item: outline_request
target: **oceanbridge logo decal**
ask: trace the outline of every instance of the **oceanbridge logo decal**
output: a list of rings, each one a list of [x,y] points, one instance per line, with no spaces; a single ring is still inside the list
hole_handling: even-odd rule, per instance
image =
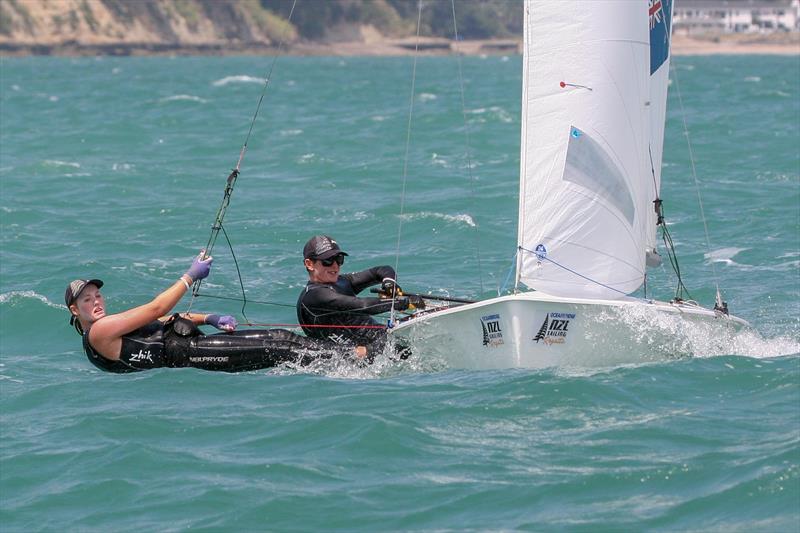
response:
[[[536,343],[542,342],[547,345],[558,344],[565,344],[569,333],[569,329],[570,321],[576,318],[576,313],[552,312],[546,315],[543,323],[536,334],[533,339]]]
[[[502,331],[500,324],[500,314],[494,314],[481,317],[481,323],[483,334],[483,345],[486,346],[495,347],[504,344]]]

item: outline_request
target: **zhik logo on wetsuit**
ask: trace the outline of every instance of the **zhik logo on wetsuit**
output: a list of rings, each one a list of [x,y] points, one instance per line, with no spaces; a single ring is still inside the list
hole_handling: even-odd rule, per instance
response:
[[[149,361],[147,362],[153,363],[152,357],[152,353],[148,350],[146,352],[140,349],[138,353],[131,354],[130,360],[134,362]]]

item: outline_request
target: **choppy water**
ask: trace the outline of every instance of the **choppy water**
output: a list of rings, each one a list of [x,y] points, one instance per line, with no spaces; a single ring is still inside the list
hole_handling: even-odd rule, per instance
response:
[[[357,368],[341,362],[304,372],[288,369],[229,375],[182,369],[118,376],[99,373],[86,361],[63,306],[63,287],[74,277],[100,276],[111,311],[144,302],[176,278],[206,241],[229,170],[237,161],[270,62],[268,58],[208,58],[2,59],[0,83],[0,239],[0,520],[4,531],[281,530],[681,530],[798,531],[800,518],[800,62],[797,57],[707,57],[675,58],[684,111],[681,115],[673,82],[667,128],[663,198],[688,288],[701,303],[713,304],[715,273],[733,312],[751,322],[761,333],[724,355],[620,367],[472,372],[419,364]],[[252,137],[226,222],[250,301],[246,314],[257,323],[295,322],[293,303],[305,279],[299,251],[311,233],[332,233],[351,254],[347,266],[355,269],[395,261],[409,104],[411,58],[280,58]],[[401,284],[419,291],[442,290],[464,297],[490,296],[504,284],[515,246],[520,58],[465,58],[465,95],[474,183],[468,177],[457,63],[451,58],[423,58],[418,66],[399,263]],[[208,294],[237,296],[239,278],[225,244],[218,241]],[[707,247],[683,132],[684,117],[688,126],[712,242]],[[665,268],[649,280],[654,296],[669,299],[675,280]],[[194,307],[241,314],[238,302],[200,298]]]

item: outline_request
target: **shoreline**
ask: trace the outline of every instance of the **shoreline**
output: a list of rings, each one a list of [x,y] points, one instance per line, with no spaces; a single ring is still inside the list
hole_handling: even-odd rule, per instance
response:
[[[283,48],[259,43],[237,43],[225,42],[188,44],[158,42],[146,43],[115,42],[90,44],[72,41],[60,43],[22,43],[0,42],[0,57],[53,56],[75,57],[98,56],[185,56],[208,55],[215,56],[238,55],[336,56],[376,56],[449,55],[458,53],[469,56],[510,55],[520,55],[522,44],[520,40],[510,39],[497,39],[454,42],[448,39],[426,38],[420,39],[407,38],[403,39],[385,39],[370,41],[324,43],[318,42],[298,42]],[[672,54],[678,56],[705,55],[775,55],[800,56],[800,34],[745,35],[727,35],[691,37],[675,34],[672,41]]]

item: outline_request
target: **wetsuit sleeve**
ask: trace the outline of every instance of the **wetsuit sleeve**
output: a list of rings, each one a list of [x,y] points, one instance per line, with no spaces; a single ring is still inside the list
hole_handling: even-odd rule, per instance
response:
[[[368,287],[381,283],[386,278],[396,279],[396,275],[395,270],[390,266],[384,265],[370,268],[370,269],[359,272],[344,275],[349,280],[355,293],[357,294]],[[364,300],[378,300],[374,298],[368,298]]]
[[[318,315],[327,312],[335,312],[346,311],[352,313],[371,315],[383,313],[390,311],[392,304],[391,300],[383,300],[371,297],[363,298],[341,294],[329,288],[319,288],[311,291],[308,291],[302,300],[302,304],[306,307],[313,310]]]

